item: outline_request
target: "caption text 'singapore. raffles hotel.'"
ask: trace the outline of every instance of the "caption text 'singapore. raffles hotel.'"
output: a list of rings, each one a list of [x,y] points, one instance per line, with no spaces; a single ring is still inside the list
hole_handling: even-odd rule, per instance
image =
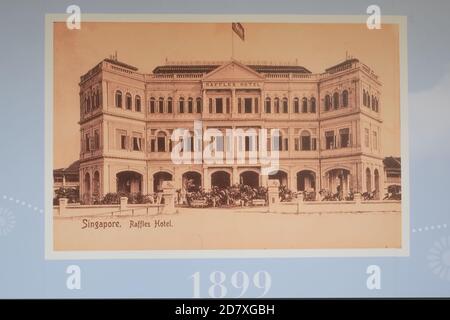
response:
[[[252,186],[266,186],[269,179],[275,179],[293,191],[317,191],[324,189],[334,192],[376,192],[378,198],[384,193],[385,185],[381,139],[382,126],[380,97],[381,85],[375,72],[357,59],[351,58],[326,69],[324,73],[314,74],[302,66],[253,63],[242,63],[236,60],[208,63],[169,63],[155,68],[151,74],[139,73],[137,69],[112,57],[101,62],[80,78],[80,121],[81,139],[80,162],[80,191],[83,201],[88,202],[94,195],[103,196],[109,192],[152,193],[160,190],[163,181],[172,180],[176,189],[182,189],[188,179],[208,190],[213,186],[223,187],[236,183],[242,183]],[[171,136],[177,128],[185,128],[194,132],[194,121],[201,121],[203,129],[214,128],[224,132],[228,129],[259,130],[279,129],[280,135],[275,142],[267,137],[267,149],[279,149],[279,170],[265,176],[259,163],[174,164],[171,158],[172,145]],[[230,147],[225,139],[215,139],[216,151],[223,151]],[[260,147],[245,139],[242,148],[246,151]]]

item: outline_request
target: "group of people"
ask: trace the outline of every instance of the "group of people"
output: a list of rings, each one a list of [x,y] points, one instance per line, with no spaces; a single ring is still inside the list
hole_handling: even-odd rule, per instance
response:
[[[349,191],[345,196],[343,192],[340,191],[339,185],[336,193],[334,193],[327,189],[323,189],[319,191],[319,195],[321,196],[321,201],[341,201],[345,200],[346,201],[350,201],[354,200],[354,195],[352,191]]]
[[[258,187],[253,187],[241,183],[226,187],[220,187],[216,186],[212,187],[211,191],[207,191],[203,188],[194,186],[191,184],[186,184],[185,188],[177,190],[176,204],[180,205],[197,206],[212,207],[235,206],[247,206],[254,205],[256,201],[260,204],[262,199],[266,205],[267,204],[268,198],[268,188],[260,186]],[[279,185],[279,198],[280,202],[289,202],[298,196],[298,193],[292,191],[284,185]],[[314,191],[302,191],[305,201],[314,201],[316,196]]]
[[[263,205],[267,204],[268,198],[268,188],[260,186],[254,187],[240,183],[227,187],[221,187],[215,186],[209,191],[192,184],[187,185],[182,189],[177,190],[174,204],[183,206],[220,207],[247,206],[255,205],[257,199],[258,205]],[[326,188],[319,191],[319,199],[316,198],[316,192],[312,190],[293,192],[284,185],[280,185],[278,194],[280,202],[289,202],[296,198],[298,198],[299,194],[303,194],[303,201],[313,201],[317,200],[324,201],[354,201],[354,194],[351,190],[346,194],[337,189],[335,194]],[[97,204],[107,204],[120,203],[120,196],[128,196],[128,203],[141,203],[164,204],[164,197],[162,192],[156,192],[156,193],[144,195],[140,194],[132,194],[110,193],[106,195],[101,199],[94,200],[90,203]],[[401,200],[401,188],[390,186],[383,200]],[[377,191],[361,193],[361,197],[364,201],[379,199]],[[54,202],[58,202],[56,196]]]
[[[247,185],[241,184],[236,184],[228,187],[221,188],[217,186],[212,187],[211,191],[207,191],[203,188],[181,190],[177,190],[177,204],[192,206],[194,202],[203,202],[205,206],[211,207],[234,206],[248,206],[252,204],[252,201],[257,199],[267,201],[267,188],[261,187],[253,188]]]
[[[206,191],[205,189],[195,185],[190,181],[187,182],[183,189],[177,190],[176,204],[181,205],[193,206],[216,207],[249,206],[254,204],[254,200],[264,200],[265,205],[268,200],[268,189],[265,187],[253,187],[243,184],[237,184],[227,187],[222,187],[214,186],[210,191]],[[281,202],[290,202],[302,192],[304,201],[313,201],[318,200],[316,197],[316,192],[312,190],[293,192],[284,185],[279,185],[279,198]],[[354,193],[350,190],[346,195],[338,188],[335,194],[326,188],[319,191],[320,201],[354,201]],[[366,192],[361,195],[363,200],[372,200],[376,199],[378,195],[377,191]],[[384,199],[398,199],[398,193],[392,191]]]
[[[354,194],[351,190],[345,195],[338,189],[336,193],[333,193],[326,189],[322,189],[319,193],[322,201],[354,201]],[[398,189],[388,189],[388,194],[387,192],[382,200],[401,200],[401,191]],[[365,192],[361,194],[361,198],[365,201],[376,200],[380,199],[379,191],[375,190],[369,192]]]

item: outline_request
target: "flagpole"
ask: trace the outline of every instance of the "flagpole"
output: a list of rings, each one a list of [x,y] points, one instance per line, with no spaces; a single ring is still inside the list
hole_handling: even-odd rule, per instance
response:
[[[233,61],[234,57],[234,38],[233,33],[234,33],[233,29],[233,25],[232,24],[231,33],[231,41],[232,53],[231,58]]]

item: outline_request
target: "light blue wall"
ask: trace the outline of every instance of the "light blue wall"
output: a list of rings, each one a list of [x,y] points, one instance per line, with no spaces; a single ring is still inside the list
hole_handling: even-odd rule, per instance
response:
[[[192,297],[192,274],[199,271],[203,276],[202,293],[205,297],[209,272],[220,270],[229,275],[240,269],[251,274],[259,270],[271,272],[273,284],[268,297],[432,296],[450,296],[450,277],[447,281],[432,273],[427,258],[435,242],[450,235],[450,214],[449,190],[450,172],[450,149],[448,145],[450,134],[447,123],[450,118],[450,44],[448,40],[450,1],[376,1],[385,15],[406,15],[408,19],[410,161],[411,227],[422,231],[411,232],[411,258],[336,258],[200,260],[78,261],[44,261],[44,218],[40,210],[44,205],[44,17],[45,13],[63,13],[69,4],[81,5],[83,12],[96,13],[149,13],[344,14],[364,14],[366,8],[374,1],[265,1],[136,1],[123,1],[2,1],[0,5],[0,32],[1,36],[0,65],[1,110],[0,123],[0,208],[9,210],[15,221],[14,227],[8,235],[0,235],[0,297]],[[78,264],[82,270],[82,291],[67,291],[65,268],[71,264]],[[371,264],[379,265],[382,270],[382,288],[378,291],[369,291],[366,287],[366,267]],[[450,273],[450,240],[440,249],[449,256],[442,266]],[[257,295],[257,291],[252,289],[248,296]]]

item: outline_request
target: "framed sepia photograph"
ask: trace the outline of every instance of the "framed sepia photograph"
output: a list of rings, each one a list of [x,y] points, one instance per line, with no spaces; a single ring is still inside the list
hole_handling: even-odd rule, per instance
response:
[[[50,14],[46,17],[46,252],[47,259],[300,257],[317,256],[409,256],[408,158],[407,131],[407,67],[406,22],[403,17],[384,16],[380,28],[371,28],[367,16],[225,15],[82,15],[79,29],[69,28],[66,15]]]

